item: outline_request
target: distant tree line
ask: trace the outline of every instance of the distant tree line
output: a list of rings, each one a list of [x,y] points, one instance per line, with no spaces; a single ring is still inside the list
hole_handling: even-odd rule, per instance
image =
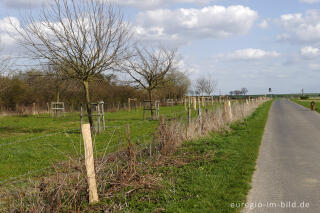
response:
[[[57,0],[49,7],[43,8],[40,13],[31,13],[22,18],[24,22],[18,27],[11,21],[11,25],[19,35],[18,38],[19,42],[28,52],[30,59],[39,61],[41,65],[45,64],[46,68],[7,75],[0,75],[0,104],[14,106],[18,104],[30,104],[34,102],[45,104],[52,101],[62,101],[67,104],[76,105],[81,102],[85,103],[90,124],[93,124],[90,103],[102,100],[108,105],[115,105],[121,103],[127,103],[127,98],[150,99],[156,100],[168,98],[180,98],[184,96],[189,86],[189,80],[178,66],[177,50],[155,45],[146,45],[134,39],[134,35],[128,22],[123,20],[124,15],[121,10],[107,1],[85,0]]]
[[[0,105],[7,110],[11,110],[14,111],[17,106],[27,106],[36,103],[41,106],[45,107],[47,103],[58,101],[65,102],[66,106],[75,109],[79,107],[80,103],[85,103],[84,92],[82,88],[81,82],[74,79],[65,79],[62,81],[58,79],[56,75],[50,75],[50,70],[37,70],[33,69],[25,72],[16,72],[15,74],[7,75],[0,75],[0,82],[1,89],[0,96]],[[118,105],[122,106],[127,103],[128,98],[136,98],[140,101],[148,98],[148,91],[122,81],[114,74],[99,74],[94,81],[89,82],[90,86],[90,94],[92,102],[103,100],[108,108],[118,107]],[[162,86],[154,90],[153,94],[155,99],[160,100],[171,98],[175,99],[182,98],[187,91],[190,83],[188,78],[182,72],[175,72],[165,77],[166,81]]]
[[[243,88],[239,90],[230,91],[229,94],[231,96],[246,96],[248,92],[248,89],[244,87],[245,88]]]

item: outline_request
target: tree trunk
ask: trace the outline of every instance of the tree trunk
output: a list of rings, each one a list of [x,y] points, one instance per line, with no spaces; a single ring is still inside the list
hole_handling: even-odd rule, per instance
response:
[[[152,90],[148,90],[148,93],[149,99],[151,102],[150,101],[151,113],[151,117],[153,121],[154,118],[154,110],[153,112],[154,103],[152,101]]]
[[[56,90],[56,102],[60,102],[60,87],[61,86],[57,85]]]
[[[90,125],[92,131],[93,129],[93,122],[92,113],[90,105],[90,101],[89,86],[89,82],[87,81],[83,81],[84,88],[86,97],[86,106],[87,110],[88,118]]]

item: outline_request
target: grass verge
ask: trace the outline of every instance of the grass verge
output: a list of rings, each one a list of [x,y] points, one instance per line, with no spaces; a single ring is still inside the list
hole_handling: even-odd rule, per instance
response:
[[[239,212],[240,209],[231,208],[229,204],[234,203],[245,202],[247,194],[250,188],[251,177],[254,171],[260,145],[268,115],[269,110],[272,103],[268,102],[260,107],[250,116],[246,119],[231,126],[229,131],[222,133],[213,133],[208,137],[188,142],[175,154],[165,159],[159,159],[157,162],[163,166],[155,166],[151,170],[154,175],[162,178],[162,186],[156,189],[144,190],[139,190],[125,197],[128,206],[128,210],[132,212]]]
[[[311,105],[311,102],[314,101],[315,103],[315,110],[320,113],[320,102],[312,100],[303,100],[293,99],[289,99],[292,101],[309,109],[310,109]]]

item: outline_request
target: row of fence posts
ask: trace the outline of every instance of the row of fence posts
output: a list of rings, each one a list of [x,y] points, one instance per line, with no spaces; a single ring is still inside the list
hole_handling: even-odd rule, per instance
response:
[[[194,110],[197,110],[197,115],[198,115],[200,130],[199,128],[200,135],[202,135],[203,127],[203,122],[202,107],[204,107],[206,112],[207,112],[206,103],[207,97],[186,97],[184,100],[184,105],[187,112],[187,117],[186,134],[186,138],[190,139],[191,133],[191,127],[192,117],[191,102],[192,102]],[[230,120],[234,119],[233,118],[232,107],[231,101],[227,98],[229,97],[219,97],[218,103],[223,103],[223,116],[227,117]],[[261,97],[254,99],[250,98],[246,99],[244,104],[249,105],[250,101],[260,102],[261,104],[261,101],[266,100],[266,97]],[[215,102],[213,97],[211,97],[211,104],[213,108]]]
[[[85,156],[85,164],[86,168],[88,185],[89,189],[88,188],[89,194],[89,203],[91,204],[99,202],[98,192],[97,189],[96,176],[94,164],[94,160],[93,147],[91,131],[90,124],[81,124],[81,130],[84,142]],[[187,129],[186,133],[188,138],[190,138],[190,129],[192,120],[191,101],[189,96],[188,103],[184,102],[187,109]],[[198,112],[199,121],[200,125],[200,135],[202,135],[202,111],[200,97],[198,97],[198,108],[196,101],[193,101],[193,105]],[[231,101],[226,99],[224,101],[224,113],[228,113],[229,118],[233,118],[232,117]],[[130,127],[128,124],[126,127],[126,136],[128,144],[128,147],[130,147]],[[247,106],[251,100],[246,100]],[[260,98],[254,101],[263,101]],[[196,100],[194,96],[192,100]],[[212,104],[213,107],[213,101]]]
[[[190,138],[191,134],[190,130],[191,128],[192,116],[191,103],[192,101],[193,109],[197,111],[198,119],[199,117],[199,122],[200,130],[199,128],[200,135],[202,135],[203,123],[202,107],[206,107],[207,98],[205,97],[201,97],[197,96],[199,97],[186,97],[184,100],[184,104],[185,108],[187,111],[187,117],[186,136],[188,138]],[[231,103],[229,99],[227,106],[226,103],[226,98],[224,101],[224,109],[226,113],[228,110],[229,117],[232,118]],[[214,105],[214,99],[215,98],[211,97],[211,102],[212,108]],[[222,98],[219,98],[219,103],[221,103]],[[226,106],[230,107],[227,110]],[[206,113],[207,112],[207,108],[205,108]]]

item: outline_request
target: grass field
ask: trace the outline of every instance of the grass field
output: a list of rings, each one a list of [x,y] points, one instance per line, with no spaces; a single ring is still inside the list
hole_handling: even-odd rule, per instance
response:
[[[68,114],[64,117],[54,118],[47,114],[43,114],[34,116],[6,116],[0,117],[0,183],[17,176],[24,175],[24,177],[38,175],[48,171],[48,167],[52,166],[52,164],[66,160],[70,157],[81,156],[83,151],[81,140],[80,129],[79,114],[78,113]],[[131,133],[131,137],[134,142],[138,137],[142,143],[146,140],[150,139],[153,132],[159,123],[158,121],[142,120],[143,113],[141,109],[133,112],[122,111],[111,113],[112,112],[105,113],[107,130],[101,134],[95,136],[95,155],[107,150],[108,152],[115,151],[125,140],[125,125],[130,123]],[[160,111],[160,115],[164,115],[169,118],[176,118],[180,116],[186,117],[186,113],[183,106],[175,106],[173,107],[161,107]],[[195,116],[197,112],[193,111],[192,115]]]
[[[304,100],[296,99],[292,99],[290,100],[305,107],[309,109],[310,109],[311,106],[311,102],[314,101],[315,103],[315,110],[318,112],[320,112],[320,99],[314,99]]]
[[[230,131],[222,133],[213,133],[209,137],[189,142],[185,144],[179,152],[172,156],[172,160],[179,159],[184,162],[189,162],[185,164],[172,164],[166,165],[160,168],[155,168],[152,174],[163,178],[161,189],[139,191],[130,197],[125,199],[131,212],[214,212],[218,213],[237,212],[241,210],[229,207],[231,203],[240,203],[246,201],[246,196],[250,188],[251,177],[254,171],[259,148],[267,119],[269,110],[271,105],[271,100],[259,108],[250,117],[243,121],[233,124]]]

